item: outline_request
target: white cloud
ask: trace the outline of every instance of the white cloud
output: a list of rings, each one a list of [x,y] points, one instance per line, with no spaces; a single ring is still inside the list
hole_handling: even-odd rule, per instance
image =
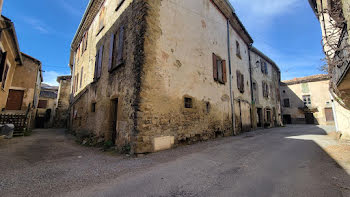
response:
[[[244,20],[248,22],[247,26],[251,28],[255,27],[260,28],[264,26],[268,26],[272,21],[281,15],[285,15],[287,13],[291,13],[302,5],[302,0],[229,0],[234,7],[239,16],[243,18]]]
[[[34,29],[38,31],[43,34],[48,34],[49,32],[49,31],[47,27],[48,27],[45,23],[38,19],[31,17],[23,17],[24,21],[28,24]]]
[[[65,73],[61,73],[54,71],[46,71],[44,72],[43,70],[43,73],[44,83],[54,86],[58,86],[57,80],[56,82],[58,76],[68,75],[70,74]]]

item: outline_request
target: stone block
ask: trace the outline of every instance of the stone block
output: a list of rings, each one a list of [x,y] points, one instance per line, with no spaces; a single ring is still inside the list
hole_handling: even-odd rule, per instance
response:
[[[174,136],[165,136],[161,137],[157,137],[153,139],[153,148],[154,152],[170,149],[172,148],[175,142],[175,140]]]

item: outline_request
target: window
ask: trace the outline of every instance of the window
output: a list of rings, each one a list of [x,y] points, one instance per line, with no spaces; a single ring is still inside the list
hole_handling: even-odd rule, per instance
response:
[[[227,80],[226,61],[221,59],[221,58],[217,56],[213,53],[213,73],[214,81],[216,81],[222,84],[224,84],[228,81]]]
[[[91,104],[91,112],[96,112],[96,103],[95,102]]]
[[[237,77],[236,75],[237,79],[237,86],[238,90],[242,93],[244,93],[244,75],[242,74],[241,73],[238,69],[236,72]]]
[[[124,54],[123,56],[124,48],[124,34],[125,36],[124,30],[124,26],[121,26],[116,33],[111,35],[110,42],[109,61],[108,69],[109,71],[110,72],[124,63]]]
[[[121,7],[125,0],[117,0],[117,6],[116,10],[117,10]]]
[[[3,74],[5,66],[6,58],[7,54],[5,51],[4,53],[0,51],[0,80],[1,82],[3,78]]]
[[[45,100],[39,100],[38,107],[38,108],[42,109],[46,109],[47,107],[47,102],[49,101]]]
[[[311,96],[309,95],[304,95],[303,98],[304,105],[307,106],[312,104],[311,101]]]
[[[289,108],[290,106],[290,100],[288,99],[284,99],[284,100],[283,104],[284,102],[284,107]]]
[[[5,88],[5,84],[6,82],[9,69],[9,67],[6,63],[5,69],[3,73],[2,82],[2,88],[4,89]]]
[[[192,98],[185,97],[184,100],[184,104],[185,108],[193,108]]]
[[[105,8],[104,5],[101,9],[99,16],[99,27],[98,32],[99,32],[104,28],[105,22]]]
[[[102,45],[97,52],[96,56],[95,67],[94,77],[94,81],[96,81],[101,77],[102,67],[103,52],[104,46]]]
[[[238,41],[236,41],[236,56],[240,58],[241,60],[241,56],[240,45]]]
[[[82,51],[81,55],[83,55],[83,53],[87,50],[88,38],[88,32],[85,32],[83,36],[82,42],[81,43],[82,47],[81,51]]]
[[[261,69],[262,73],[267,75],[268,73],[268,69],[267,62],[262,60],[261,61]]]
[[[263,81],[262,84],[263,93],[263,97],[268,98],[269,96],[269,87],[267,83]]]
[[[83,73],[84,71],[82,66],[81,70],[80,83],[80,89],[82,87],[83,77],[84,76]]]

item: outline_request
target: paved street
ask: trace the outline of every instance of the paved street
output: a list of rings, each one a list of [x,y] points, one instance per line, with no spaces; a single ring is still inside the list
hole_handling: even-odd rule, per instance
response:
[[[250,196],[269,197],[273,196],[294,197],[298,196],[333,197],[350,196],[350,145],[345,143],[339,143],[327,135],[325,131],[332,131],[332,128],[322,129],[316,126],[302,125],[285,128],[280,128],[256,131],[236,137],[223,138],[212,141],[197,144],[135,158],[110,154],[101,152],[97,149],[84,147],[75,144],[74,139],[59,130],[39,130],[34,132],[32,136],[23,138],[18,138],[8,141],[0,141],[0,169],[2,170],[0,180],[0,196],[237,196],[241,197]],[[339,157],[340,149],[344,153]]]

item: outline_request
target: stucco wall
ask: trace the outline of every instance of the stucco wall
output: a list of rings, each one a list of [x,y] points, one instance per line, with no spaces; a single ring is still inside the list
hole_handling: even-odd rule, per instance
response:
[[[303,99],[303,95],[310,95],[312,104],[309,108],[317,109],[314,114],[315,119],[317,124],[325,125],[328,124],[334,124],[334,122],[327,122],[325,115],[325,108],[332,108],[330,95],[328,90],[329,88],[329,80],[323,80],[325,81],[308,82],[307,84],[309,91],[305,92],[302,87],[302,83],[291,85],[286,86],[284,85],[281,86],[281,100],[288,98],[290,99],[290,108],[283,107],[283,115],[287,114],[291,115],[294,123],[305,123],[304,118],[305,120],[305,115],[303,111],[299,109],[304,107]]]
[[[29,104],[31,108],[36,108],[36,106],[33,106],[34,102],[34,96],[39,94],[35,94],[35,91],[41,91],[36,89],[38,73],[41,64],[24,55],[22,55],[23,61],[23,65],[17,67],[12,82],[10,89],[19,90],[23,90],[24,92],[23,100],[21,110],[23,111],[27,111]]]
[[[1,42],[0,46],[3,52],[7,51],[7,59],[6,61],[9,66],[9,70],[5,84],[5,88],[1,88],[2,86],[2,82],[0,81],[0,110],[3,110],[6,106],[9,90],[9,89],[11,85],[17,64],[15,60],[16,52],[15,47],[13,44],[12,39],[9,34],[8,31],[4,31],[2,34],[1,38]]]
[[[136,152],[152,152],[155,148],[155,139],[166,136],[175,138],[175,143],[186,143],[191,141],[204,140],[221,135],[233,135],[231,116],[231,110],[229,81],[225,84],[219,84],[213,80],[213,67],[212,52],[226,61],[227,72],[229,70],[227,42],[227,30],[226,19],[214,5],[208,0],[201,1],[191,0],[170,1],[149,1],[149,13],[147,19],[147,36],[145,42],[145,53],[146,57],[141,86],[140,114],[138,124],[138,142]],[[248,52],[247,46],[234,30],[230,26],[230,45],[232,68],[234,74],[232,78],[233,93],[235,97],[235,119],[238,124],[240,114],[242,115],[243,127],[250,129],[250,94]],[[238,68],[245,75],[246,91],[242,94],[238,91],[235,73]],[[193,98],[193,109],[184,108],[184,97]],[[236,40],[241,44],[241,58],[236,57]],[[241,100],[241,113],[239,107],[238,100]],[[240,127],[235,131],[239,133]],[[211,109],[206,109],[208,104]],[[229,78],[229,71],[227,77]]]

